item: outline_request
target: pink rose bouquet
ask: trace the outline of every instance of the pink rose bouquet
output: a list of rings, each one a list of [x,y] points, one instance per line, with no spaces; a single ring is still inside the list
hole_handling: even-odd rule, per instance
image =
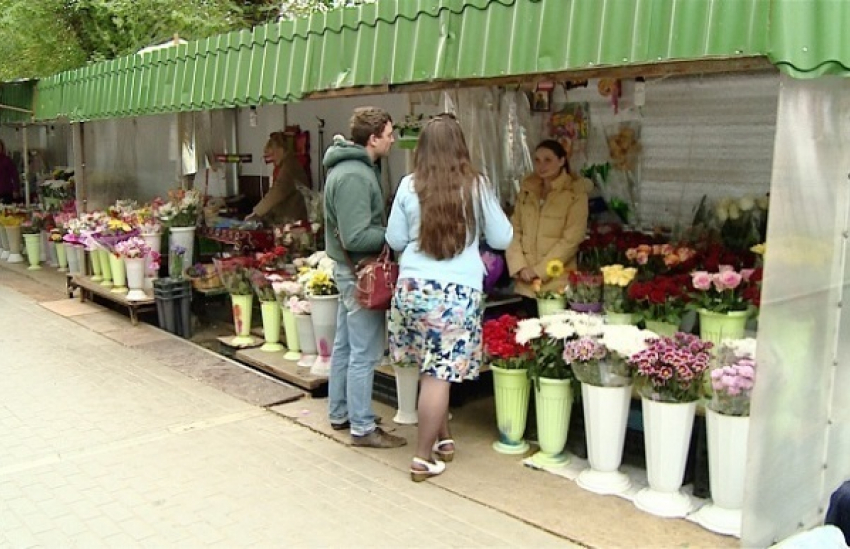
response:
[[[726,313],[732,311],[746,311],[750,305],[748,288],[757,282],[753,278],[754,269],[742,269],[738,271],[728,265],[721,265],[717,272],[695,271],[691,274],[692,299],[690,307],[697,309],[703,309],[717,313]]]

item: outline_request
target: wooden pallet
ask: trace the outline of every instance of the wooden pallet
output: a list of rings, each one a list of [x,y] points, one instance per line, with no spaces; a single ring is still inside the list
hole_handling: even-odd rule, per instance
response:
[[[286,381],[313,393],[325,390],[328,383],[328,377],[318,377],[311,374],[309,368],[298,366],[296,361],[286,360],[283,352],[267,352],[256,349],[237,350],[233,356],[237,360],[280,379]]]
[[[111,292],[112,287],[107,286],[103,286],[98,282],[93,282],[89,277],[82,275],[73,275],[68,282],[69,295],[73,293],[74,288],[80,290],[80,301],[84,302],[87,300],[94,301],[94,296],[110,301],[128,309],[130,319],[133,325],[138,325],[138,312],[156,311],[156,302],[155,298],[149,296],[143,300],[136,300],[132,301],[128,300],[125,293],[115,293]]]

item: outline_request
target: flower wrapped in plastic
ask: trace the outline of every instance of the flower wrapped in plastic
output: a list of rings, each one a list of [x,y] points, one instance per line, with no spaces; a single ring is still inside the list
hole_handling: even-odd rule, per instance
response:
[[[672,337],[662,337],[650,340],[648,348],[632,356],[628,361],[635,369],[634,375],[637,389],[641,396],[656,401],[686,403],[699,399],[702,380],[710,362],[713,344],[702,340],[695,335],[678,332]]]
[[[117,244],[139,234],[139,230],[131,224],[130,220],[123,217],[100,217],[95,230],[91,233],[91,237],[102,247],[113,252]]]
[[[194,189],[190,190],[181,189],[177,190],[169,191],[169,201],[161,204],[157,200],[156,216],[162,224],[168,227],[194,227],[197,223],[199,210],[201,205],[202,198],[200,192]]]
[[[251,282],[251,273],[255,265],[253,258],[242,256],[213,258],[213,262],[220,278],[225,287],[231,295],[252,295],[253,289]]]
[[[272,288],[281,307],[288,308],[293,297],[296,298],[303,294],[303,288],[301,284],[293,280],[280,277],[280,280],[274,279],[272,281]]]
[[[710,408],[720,414],[731,416],[749,416],[752,390],[755,382],[756,368],[756,339],[747,338],[739,340],[726,340],[719,347],[717,353],[717,367],[711,371],[710,375],[713,392]]]
[[[637,269],[633,267],[625,267],[620,264],[614,264],[601,267],[603,282],[603,302],[605,311],[613,313],[630,313],[633,309],[633,302],[629,299],[627,289],[634,279],[637,273]]]
[[[275,272],[269,272],[255,267],[250,274],[250,281],[256,295],[261,302],[273,302],[277,299],[275,290],[272,283],[279,280],[283,277]]]
[[[339,291],[334,278],[333,271],[335,262],[327,256],[325,252],[316,252],[303,262],[307,264],[299,270],[298,281],[304,287],[306,295],[337,295]]]
[[[136,236],[115,244],[113,251],[114,254],[122,258],[131,259],[145,258],[150,253],[151,249],[143,238]]]
[[[605,325],[601,326],[602,334],[595,342],[606,350],[604,354],[596,347],[592,349],[586,344],[581,348],[572,350],[572,355],[577,357],[572,364],[573,370],[579,381],[595,386],[606,387],[623,387],[632,384],[632,369],[628,362],[631,357],[649,347],[647,340],[659,337],[652,332],[641,330],[633,325]],[[584,351],[584,354],[577,354],[577,351]],[[582,358],[589,356],[594,360]],[[567,359],[566,348],[565,359]]]

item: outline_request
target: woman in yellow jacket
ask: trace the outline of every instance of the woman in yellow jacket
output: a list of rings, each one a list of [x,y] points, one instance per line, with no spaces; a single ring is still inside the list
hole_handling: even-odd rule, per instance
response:
[[[521,185],[511,220],[514,228],[514,236],[506,254],[509,273],[515,280],[515,292],[524,297],[526,311],[536,316],[536,307],[534,281],[539,278],[541,291],[562,290],[567,283],[568,272],[577,268],[577,254],[580,243],[585,239],[588,216],[588,193],[593,187],[589,180],[571,175],[566,150],[555,140],[545,140],[538,145],[534,154],[535,172],[524,179]],[[546,271],[547,262],[558,258],[565,267],[563,275],[555,278],[548,277]]]

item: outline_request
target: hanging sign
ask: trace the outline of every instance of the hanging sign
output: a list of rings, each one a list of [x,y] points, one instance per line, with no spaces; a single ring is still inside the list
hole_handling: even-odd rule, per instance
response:
[[[227,163],[251,163],[253,155],[251,154],[223,154],[217,153],[214,155],[216,162]]]

